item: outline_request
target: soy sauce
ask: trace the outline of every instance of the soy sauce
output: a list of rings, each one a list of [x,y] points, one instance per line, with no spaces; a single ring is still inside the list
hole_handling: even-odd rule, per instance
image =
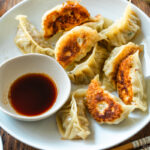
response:
[[[27,116],[34,116],[39,115],[45,112],[51,108],[54,104],[56,100],[57,96],[57,88],[55,83],[54,82],[48,75],[40,73],[30,73],[32,74],[27,74],[20,77],[16,80],[14,82],[11,86],[9,92],[8,97],[13,108],[20,114]]]

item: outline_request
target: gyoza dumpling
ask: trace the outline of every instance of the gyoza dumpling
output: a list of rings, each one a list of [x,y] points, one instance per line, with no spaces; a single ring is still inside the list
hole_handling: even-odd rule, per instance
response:
[[[26,54],[27,53],[38,53],[45,54],[50,56],[54,56],[54,50],[50,48],[50,43],[41,36],[43,35],[39,32],[37,30],[27,19],[27,16],[22,15],[18,15],[16,18],[19,22],[18,30],[16,35],[15,42],[17,46],[22,52]]]
[[[107,50],[103,48],[103,47],[98,44],[96,44],[93,50],[88,59],[84,61],[84,62],[77,65],[72,71],[68,72],[68,74],[72,82],[78,84],[85,84],[89,83],[91,79],[93,79],[96,74],[100,74],[100,75],[102,74],[102,70],[104,63],[108,56],[108,54]]]
[[[144,48],[140,46],[130,42],[131,43],[129,43],[125,45],[123,45],[119,47],[114,48],[111,53],[107,60],[105,62],[103,70],[106,78],[107,78],[107,80],[111,82],[112,86],[112,88],[116,88],[116,77],[119,65],[123,59],[139,50],[141,52],[143,49]]]
[[[144,111],[146,111],[147,107],[146,100],[146,93],[144,79],[142,72],[141,63],[139,57],[139,51],[137,51],[137,52],[129,56],[123,60],[120,64],[117,75],[117,89],[119,96],[126,105],[132,105]]]
[[[108,19],[103,17],[104,16],[98,15],[95,17],[95,21],[88,22],[83,24],[83,26],[86,26],[91,28],[97,30],[97,32],[99,32],[106,28],[107,28],[114,22]]]
[[[108,124],[117,124],[124,120],[124,119],[128,117],[129,113],[134,109],[134,106],[128,106],[123,103],[119,98],[104,90],[99,81],[99,76],[96,76],[91,82],[89,85],[87,92],[86,103],[86,105],[89,111],[92,116],[98,123],[103,124],[103,123]]]
[[[62,36],[60,38],[56,44],[55,51],[55,56],[57,61],[66,69],[73,64],[73,63],[78,62],[84,57],[86,56],[88,52],[92,50],[92,48],[96,43],[96,42],[100,40],[101,38],[97,32],[97,31],[85,26],[78,26],[74,28],[66,33]]]
[[[100,16],[102,17],[104,21],[104,25],[103,28],[105,29],[112,25],[113,23],[114,22],[110,19],[105,17]]]
[[[135,36],[137,32],[140,28],[139,23],[140,21],[137,15],[136,14],[131,8],[130,4],[129,3],[126,9],[123,17],[119,20],[114,23],[106,29],[104,30],[102,30],[101,34],[105,35],[107,38],[108,43],[113,46],[120,46],[127,43],[128,42]]]
[[[73,92],[69,101],[57,112],[56,117],[57,125],[60,133],[63,139],[85,139],[90,135],[89,124],[88,120],[85,113],[85,108],[84,101],[86,93],[86,90],[84,89],[79,89],[74,92]]]
[[[83,26],[86,26],[96,30],[98,32],[100,32],[104,27],[104,20],[102,16],[101,15],[97,15],[95,18],[95,21],[89,22],[84,23]]]
[[[42,26],[44,33],[44,37],[50,37],[57,33],[58,32],[63,31],[67,31],[78,25],[79,25],[89,20],[90,19],[90,15],[86,8],[81,5],[76,1],[68,1],[60,5],[59,5],[50,10],[46,12],[42,18]]]

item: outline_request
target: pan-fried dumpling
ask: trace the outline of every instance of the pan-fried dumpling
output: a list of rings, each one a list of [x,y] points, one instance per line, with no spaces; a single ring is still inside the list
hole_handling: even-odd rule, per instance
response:
[[[79,25],[89,20],[90,19],[90,15],[86,8],[81,5],[76,1],[68,1],[60,5],[59,5],[50,10],[46,12],[42,18],[42,26],[44,33],[44,37],[50,37],[57,33],[58,32],[63,31],[67,31],[73,28],[74,27]]]
[[[79,89],[75,91],[74,91],[71,96],[70,100],[57,112],[56,117],[57,125],[60,133],[63,139],[85,139],[90,135],[89,124],[88,120],[86,116],[85,109],[84,101],[86,93],[86,90],[84,89]]]
[[[132,39],[133,39],[137,32],[140,28],[140,21],[137,15],[136,14],[131,8],[130,4],[129,4],[126,9],[123,17],[119,20],[118,20],[106,29],[104,30],[102,30],[101,34],[104,34],[107,38],[107,42],[113,46],[120,46],[127,43],[128,42]]]
[[[112,25],[113,23],[114,22],[110,19],[105,17],[102,17],[104,21],[104,25],[103,28],[105,29]]]
[[[97,30],[97,32],[99,32],[106,28],[108,28],[113,22],[113,21],[104,17],[100,15],[98,15],[96,16],[94,21],[84,23],[83,26],[86,26],[91,28]]]
[[[144,79],[142,72],[141,63],[139,57],[139,51],[137,51],[137,52],[131,55],[130,55],[121,62],[118,70],[117,77],[117,89],[119,96],[126,105],[132,105],[144,111],[146,111],[147,107],[146,100],[145,101],[146,96],[145,91],[146,93]]]
[[[98,32],[100,32],[104,27],[104,19],[101,15],[97,15],[95,18],[95,21],[89,22],[84,23],[83,26],[86,26],[96,30]]]
[[[104,63],[105,59],[106,60],[108,56],[108,54],[107,50],[103,48],[103,47],[98,44],[96,44],[92,52],[92,53],[87,60],[82,63],[78,64],[72,71],[68,72],[68,74],[72,82],[78,84],[85,84],[89,83],[91,79],[93,79],[96,74],[100,74],[100,75],[102,74],[102,70]]]
[[[54,50],[49,47],[51,47],[49,41],[48,41],[43,38],[41,33],[27,20],[27,16],[22,15],[18,15],[16,18],[18,21],[19,19],[19,24],[17,34],[15,40],[15,42],[17,46],[22,52],[26,54],[27,53],[38,53],[45,54],[50,56],[54,56]]]
[[[92,48],[96,43],[96,42],[100,40],[101,38],[97,32],[97,31],[85,26],[78,26],[74,28],[66,33],[62,36],[60,38],[56,44],[55,51],[55,56],[57,61],[66,69],[73,64],[73,63],[78,62],[84,57],[85,57],[88,52],[92,50]]]
[[[124,120],[124,119],[128,117],[129,113],[134,109],[134,106],[128,106],[123,103],[119,98],[104,90],[99,81],[99,76],[96,76],[91,82],[89,85],[87,92],[86,103],[88,109],[93,118],[99,123],[101,124],[105,123],[106,124],[117,124]]]
[[[133,54],[134,53],[138,50],[141,52],[143,49],[143,47],[142,47],[130,42],[131,43],[129,43],[125,45],[123,45],[119,47],[114,48],[111,53],[107,60],[105,62],[103,70],[106,78],[107,78],[107,80],[111,82],[113,88],[116,88],[116,77],[119,65],[123,59],[124,59],[129,55]]]

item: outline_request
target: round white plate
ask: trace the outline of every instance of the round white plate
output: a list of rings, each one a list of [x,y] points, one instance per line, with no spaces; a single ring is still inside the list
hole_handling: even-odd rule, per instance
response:
[[[122,142],[128,138],[132,136],[144,127],[150,120],[150,115],[149,111],[150,109],[150,105],[149,105],[148,111],[144,113],[140,111],[136,111],[130,114],[129,118],[124,121],[118,125],[100,125],[92,119],[90,119],[92,133],[87,140],[76,140],[72,141],[66,140],[61,140],[61,136],[58,132],[55,119],[55,115],[45,120],[40,121],[36,122],[23,122],[15,120],[0,112],[0,126],[10,134],[19,140],[25,143],[34,147],[42,149],[55,150],[72,150],[76,149],[80,150],[89,149],[95,150],[108,148]],[[14,39],[16,32],[18,23],[15,19],[15,16],[19,14],[23,14],[27,15],[30,21],[40,29],[41,22],[41,18],[45,11],[65,1],[63,0],[26,0],[16,6],[5,14],[0,20],[0,63],[9,58],[22,54],[17,48],[14,43]],[[93,16],[99,13],[108,18],[115,20],[122,16],[124,10],[127,5],[127,2],[120,0],[82,0],[81,4],[82,4],[88,9],[92,16]],[[137,13],[141,20],[142,32],[135,40],[137,44],[144,43],[145,47],[144,54],[142,61],[143,65],[143,69],[147,84],[148,88],[150,88],[150,84],[148,76],[150,75],[150,70],[149,68],[150,64],[149,60],[150,52],[150,28],[150,21],[148,17],[139,9],[132,5],[133,8]],[[148,100],[149,102],[150,96],[149,91]]]

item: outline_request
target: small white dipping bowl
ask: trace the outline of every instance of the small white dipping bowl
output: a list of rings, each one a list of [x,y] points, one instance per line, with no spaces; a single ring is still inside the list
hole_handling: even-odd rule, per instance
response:
[[[7,114],[8,115],[16,119],[27,121],[34,121],[43,119],[48,117],[53,114],[61,108],[67,100],[70,94],[71,88],[71,84],[67,74],[65,71],[56,60],[48,56],[40,54],[27,54],[25,55],[16,57],[9,60],[0,65],[0,110]],[[18,114],[11,105],[9,101],[8,96],[9,89],[13,82],[18,78],[23,75],[27,74],[30,73],[44,73],[50,76],[55,83],[57,88],[57,97],[56,101],[52,107],[47,111],[39,115],[33,116],[26,116]]]

